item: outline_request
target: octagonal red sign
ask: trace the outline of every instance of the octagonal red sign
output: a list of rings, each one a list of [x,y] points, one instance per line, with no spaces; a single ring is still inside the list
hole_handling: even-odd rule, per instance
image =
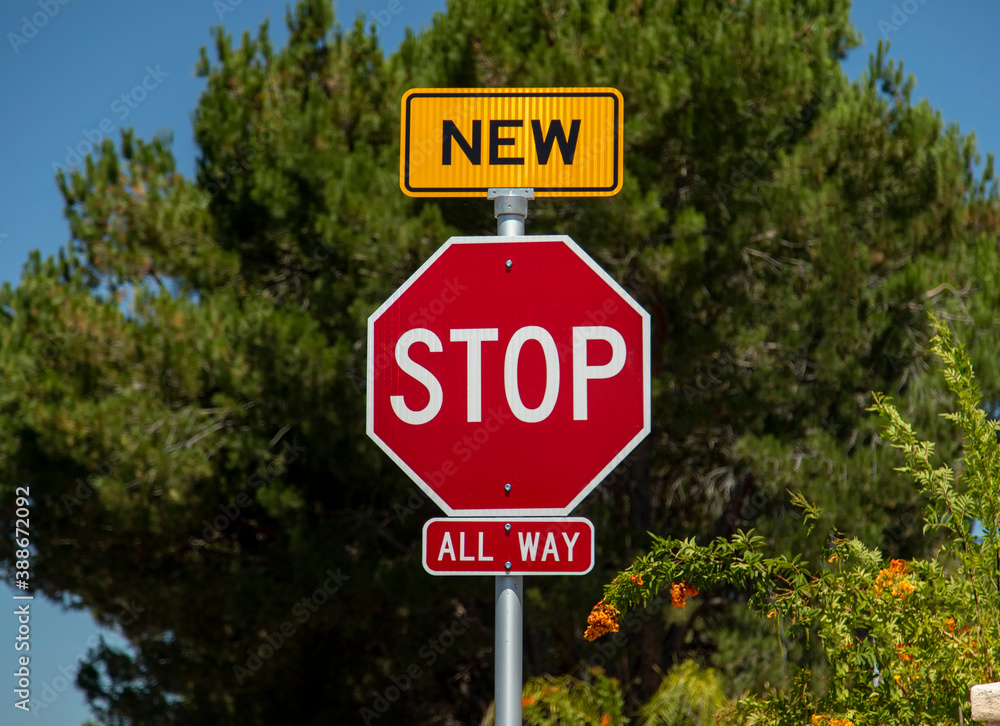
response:
[[[538,516],[567,515],[650,431],[650,316],[570,238],[563,236],[455,237],[449,240],[368,319],[367,431],[372,439],[449,515],[496,516],[513,513]]]

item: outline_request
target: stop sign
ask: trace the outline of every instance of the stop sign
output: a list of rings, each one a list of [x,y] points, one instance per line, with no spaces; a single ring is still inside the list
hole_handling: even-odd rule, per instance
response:
[[[368,319],[367,428],[370,437],[449,515],[500,516],[513,513],[532,516],[567,515],[650,431],[650,316],[570,238],[564,236],[452,237]]]

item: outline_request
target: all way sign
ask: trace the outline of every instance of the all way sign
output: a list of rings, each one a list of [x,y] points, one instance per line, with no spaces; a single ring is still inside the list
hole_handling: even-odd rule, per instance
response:
[[[489,188],[532,188],[536,196],[612,196],[621,189],[623,178],[623,103],[621,93],[613,88],[536,88],[528,89],[411,89],[402,97],[400,187],[407,196],[485,196]]]
[[[426,522],[423,531],[423,564],[426,571],[435,575],[582,575],[590,572],[594,564],[594,527],[586,518],[509,518],[505,519],[463,518],[436,518]]]

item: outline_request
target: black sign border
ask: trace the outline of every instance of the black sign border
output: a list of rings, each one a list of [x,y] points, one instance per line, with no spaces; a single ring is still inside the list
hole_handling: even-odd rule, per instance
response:
[[[619,127],[620,112],[618,95],[606,91],[594,92],[512,92],[499,89],[495,91],[485,89],[480,92],[428,92],[412,93],[406,98],[404,160],[404,175],[403,179],[406,190],[418,194],[445,193],[480,193],[485,196],[490,187],[436,187],[414,188],[409,183],[410,163],[410,137],[411,103],[414,98],[422,98],[525,97],[611,97],[614,104],[614,156],[612,185],[605,187],[536,187],[532,189],[537,193],[569,192],[612,193],[618,188],[620,164],[619,151],[619,139],[621,131]]]

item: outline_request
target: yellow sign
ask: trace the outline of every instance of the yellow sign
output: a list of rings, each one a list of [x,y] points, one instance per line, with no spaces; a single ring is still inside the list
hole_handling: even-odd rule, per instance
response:
[[[402,98],[400,166],[400,186],[405,195],[417,197],[485,197],[489,188],[532,188],[537,196],[612,196],[621,189],[623,173],[623,100],[620,92],[612,88],[536,88],[528,89],[411,89]]]

